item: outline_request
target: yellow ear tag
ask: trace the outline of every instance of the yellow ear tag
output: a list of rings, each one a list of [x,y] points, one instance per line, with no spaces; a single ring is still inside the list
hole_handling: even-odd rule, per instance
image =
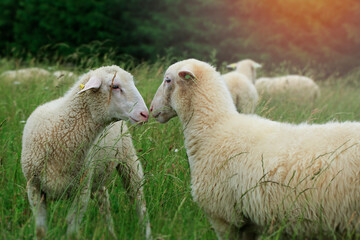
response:
[[[84,84],[80,84],[80,88],[83,89],[84,89],[85,85]]]

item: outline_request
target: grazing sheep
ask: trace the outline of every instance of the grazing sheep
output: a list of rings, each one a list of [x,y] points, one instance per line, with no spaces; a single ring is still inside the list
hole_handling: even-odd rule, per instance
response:
[[[285,227],[284,232],[290,234],[296,233],[297,237],[312,237],[319,233],[360,233],[360,122],[353,122],[297,125],[272,121],[255,115],[239,114],[231,102],[232,100],[220,75],[213,67],[201,61],[190,59],[173,64],[166,71],[164,80],[155,95],[150,110],[153,116],[163,124],[173,117],[178,116],[182,124],[191,175],[192,193],[193,198],[205,212],[219,239],[241,237],[254,237],[254,229],[272,225]]]
[[[142,195],[142,190],[136,182],[142,177],[142,171],[135,155],[131,142],[130,136],[126,136],[122,141],[119,134],[126,134],[126,126],[119,130],[119,122],[106,130],[110,133],[104,137],[97,138],[110,123],[119,120],[125,120],[130,119],[131,123],[148,121],[148,111],[142,97],[136,88],[134,84],[132,75],[117,66],[109,66],[100,68],[83,75],[79,80],[63,97],[40,106],[31,114],[27,121],[23,131],[21,162],[23,172],[27,181],[27,190],[30,204],[34,213],[36,225],[36,234],[39,239],[45,237],[47,228],[46,223],[46,201],[76,194],[77,190],[80,190],[79,203],[76,199],[68,215],[68,233],[73,234],[78,230],[82,215],[86,209],[91,190],[97,190],[101,205],[105,206],[105,212],[111,234],[115,237],[109,207],[108,193],[103,182],[113,169],[117,167],[119,172],[123,174],[126,185],[130,186],[129,192],[139,200],[138,207],[141,218],[147,218],[144,214],[146,210]],[[109,152],[110,159],[100,164],[98,159],[103,159],[104,152],[99,149],[98,145],[103,149],[110,146],[114,147]],[[129,166],[127,170],[119,164],[119,160]],[[115,135],[118,135],[118,144],[114,143]],[[93,178],[95,184],[91,187]],[[93,145],[100,140],[100,144]],[[115,149],[118,153],[114,155]],[[112,130],[116,134],[111,134]]]
[[[258,63],[254,61],[249,59],[245,59],[236,63],[229,64],[227,67],[231,69],[235,69],[236,72],[244,74],[249,79],[254,83],[255,83],[256,77],[256,70],[257,68],[261,68],[261,65]]]
[[[42,77],[47,77],[51,75],[50,72],[44,69],[33,67],[35,68],[27,68],[16,70],[11,70],[3,72],[0,76],[2,78],[4,78],[10,80],[14,80],[16,79],[23,80],[31,78]]]
[[[295,75],[289,75],[287,76],[271,78],[260,78],[255,81],[255,86],[259,94],[261,95],[273,97],[276,96],[285,96],[290,98],[294,100],[299,100],[307,102],[309,101],[313,101],[320,96],[320,89],[318,85],[311,79],[307,77]]]
[[[306,102],[313,101],[320,96],[320,89],[318,85],[311,79],[307,77],[295,75],[291,75],[279,77],[271,78],[262,78],[256,79],[256,69],[261,67],[261,65],[249,59],[248,59],[237,62],[239,63],[234,63],[227,66],[229,68],[236,69],[235,71],[243,74],[247,76],[255,85],[257,91],[260,96],[271,97],[285,96],[290,99],[297,101],[302,101]]]
[[[256,89],[252,82],[244,75],[240,73],[236,72],[232,72],[222,75],[222,77],[226,84],[229,90],[232,97],[234,103],[238,111],[244,113],[254,113],[256,105],[258,101],[258,94]]]

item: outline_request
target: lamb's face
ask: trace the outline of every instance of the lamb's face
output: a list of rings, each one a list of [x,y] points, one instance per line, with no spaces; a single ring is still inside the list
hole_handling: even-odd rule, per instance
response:
[[[145,122],[148,120],[149,114],[148,110],[142,97],[135,86],[132,75],[118,67],[110,66],[112,67],[104,67],[93,71],[88,82],[85,85],[84,89],[78,93],[86,91],[88,98],[92,98],[90,106],[92,114],[106,121],[129,120],[133,123],[141,122]],[[88,89],[92,89],[93,91],[87,91]]]

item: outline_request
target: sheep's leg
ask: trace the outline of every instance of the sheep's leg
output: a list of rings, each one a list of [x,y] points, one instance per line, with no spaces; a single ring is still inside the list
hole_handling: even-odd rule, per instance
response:
[[[132,158],[129,154],[126,160],[122,162],[117,166],[117,170],[119,174],[122,178],[123,183],[127,191],[131,201],[136,203],[136,207],[140,222],[144,227],[146,239],[151,239],[151,230],[149,218],[146,207],[146,203],[143,191],[143,187],[144,179],[143,172],[141,164],[134,153]]]
[[[233,225],[221,219],[213,217],[209,217],[209,219],[215,231],[217,236],[219,240],[226,239],[240,239],[249,240],[256,239],[256,233],[255,235],[251,224],[246,224],[242,227],[240,229]]]
[[[223,220],[222,219],[209,217],[209,219],[217,235],[218,239],[237,239],[250,240],[257,239],[257,236],[256,231],[257,227],[255,224],[247,223],[249,222],[244,222],[243,226],[239,228]]]
[[[45,238],[47,230],[46,217],[47,213],[46,212],[46,198],[45,194],[41,192],[40,188],[34,185],[30,182],[29,183],[27,187],[28,198],[35,218],[36,231],[36,235],[38,239],[42,239]]]
[[[81,184],[79,192],[75,198],[69,211],[67,217],[67,225],[68,223],[67,234],[69,236],[71,236],[77,233],[78,233],[83,216],[86,211],[88,203],[90,198],[92,181],[93,170],[91,167],[90,170],[88,174],[86,174],[85,179],[86,180],[85,184]]]
[[[231,239],[231,231],[232,227],[231,224],[228,223],[221,219],[213,217],[208,217],[208,218],[214,229],[218,239],[220,240]]]
[[[98,191],[96,195],[96,197],[99,203],[100,207],[100,212],[105,216],[106,222],[107,225],[110,233],[114,239],[117,239],[115,232],[114,227],[113,219],[111,215],[110,204],[109,196],[107,188],[104,186],[102,186]]]

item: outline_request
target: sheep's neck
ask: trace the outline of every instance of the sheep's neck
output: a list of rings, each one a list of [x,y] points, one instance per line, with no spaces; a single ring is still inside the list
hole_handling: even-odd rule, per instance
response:
[[[182,123],[185,140],[185,145],[188,151],[188,155],[194,155],[203,142],[209,140],[209,136],[213,136],[214,128],[221,124],[233,114],[237,114],[235,107],[232,103],[231,95],[226,92],[221,92],[218,87],[219,92],[212,95],[210,91],[203,91],[194,93],[193,96],[189,97],[190,101],[184,108],[178,111],[178,115]],[[209,92],[210,94],[205,93]]]

